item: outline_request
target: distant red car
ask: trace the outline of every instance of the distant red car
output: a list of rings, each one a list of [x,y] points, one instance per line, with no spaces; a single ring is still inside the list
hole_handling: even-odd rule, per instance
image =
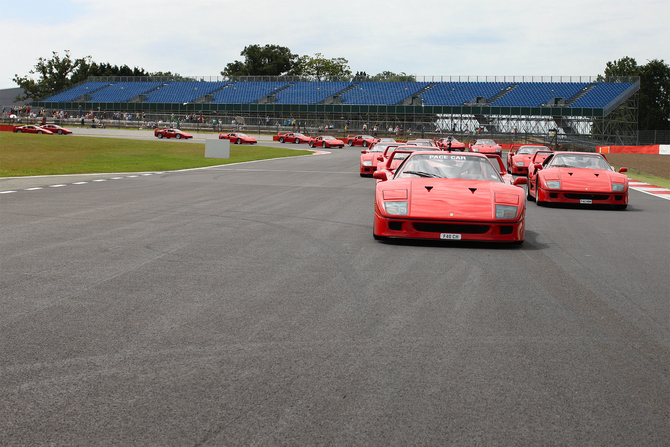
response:
[[[385,143],[379,142],[365,150],[361,150],[360,165],[360,176],[364,177],[373,175],[377,168],[378,161],[378,157],[383,154],[386,149],[390,146],[396,147],[400,144],[393,140],[393,143]]]
[[[392,176],[388,171],[379,170],[373,175],[377,180],[374,207],[373,235],[375,239],[404,238],[458,241],[481,241],[523,243],[525,236],[525,223],[526,201],[522,187],[505,184],[488,159],[482,155],[466,153],[415,151],[408,156]],[[526,178],[518,178],[518,184],[525,182]]]
[[[350,146],[361,146],[366,147],[370,146],[374,144],[378,141],[375,137],[368,135],[359,135],[353,136],[349,135],[341,140]]]
[[[522,145],[517,149],[508,151],[507,161],[508,169],[513,175],[528,175],[528,168],[535,153],[539,151],[548,152],[553,152],[551,148],[540,145]]]
[[[536,201],[537,205],[542,205],[550,202],[559,203],[569,203],[587,205],[611,205],[616,209],[624,210],[627,206],[629,190],[628,179],[625,173],[628,168],[622,167],[617,174],[602,154],[581,152],[555,152],[547,157],[542,164],[536,163],[533,171],[529,173],[527,199]]]
[[[298,144],[303,143],[308,144],[311,138],[301,133],[287,133],[283,134],[280,134],[273,136],[273,141],[278,141],[281,143],[294,143]]]
[[[489,139],[479,139],[475,141],[475,143],[470,145],[470,152],[480,153],[484,154],[491,153],[502,155],[502,148],[495,140]]]
[[[52,133],[54,133],[47,129],[34,125],[25,125],[23,126],[15,127],[12,132],[19,133],[45,134],[51,135]]]
[[[333,147],[344,148],[344,143],[343,141],[332,136],[318,136],[320,137],[310,138],[308,143],[310,147],[314,148],[315,147],[331,148]]]
[[[40,128],[47,129],[53,133],[60,135],[67,135],[72,134],[72,131],[66,128],[64,128],[55,124],[45,124],[39,127],[42,127]]]
[[[450,136],[448,137],[442,138],[436,141],[437,146],[444,150],[461,151],[465,151],[465,143],[460,142],[455,138]]]
[[[194,138],[191,134],[184,132],[178,129],[172,128],[166,128],[162,129],[157,129],[153,132],[155,136],[160,139],[165,138],[188,139]]]
[[[231,141],[231,143],[240,144],[255,144],[258,142],[255,138],[242,133],[237,133],[232,133],[227,134],[219,133],[219,139],[227,139]]]

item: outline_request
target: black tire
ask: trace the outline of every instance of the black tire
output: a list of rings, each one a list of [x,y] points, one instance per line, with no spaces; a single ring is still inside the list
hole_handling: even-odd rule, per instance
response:
[[[39,129],[37,133],[39,134],[43,134],[44,133],[40,130]]]
[[[294,142],[296,144],[300,144],[300,139],[298,138],[296,138]]]
[[[176,134],[175,137],[177,139],[181,139],[182,138],[180,134]]]
[[[62,135],[63,133],[64,132],[60,129],[57,131],[58,135]]]
[[[283,137],[280,137],[279,140],[280,143],[284,143],[285,141]]]
[[[354,144],[352,140],[349,141],[349,146],[352,147],[354,146]]]
[[[314,148],[315,146],[313,141],[309,141],[311,142],[309,144],[311,148]]]
[[[157,136],[160,140],[161,139],[163,138],[163,134],[162,133],[158,133]]]
[[[22,133],[22,130],[21,129],[17,129],[16,132],[17,133]]]
[[[528,201],[535,201],[535,199],[530,193],[530,184],[527,184],[527,193],[526,197]]]
[[[363,147],[367,147],[368,145],[367,141],[363,141]]]
[[[242,143],[242,141],[239,137],[236,141],[236,145],[237,143],[238,145]]]

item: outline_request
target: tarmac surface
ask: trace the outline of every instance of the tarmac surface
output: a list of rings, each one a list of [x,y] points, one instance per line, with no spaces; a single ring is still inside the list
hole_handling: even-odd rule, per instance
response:
[[[346,147],[328,154],[180,171],[57,177],[0,181],[0,189],[17,191],[0,195],[1,306],[0,327],[0,445],[576,445],[663,446],[670,440],[670,237],[670,201],[632,190],[627,211],[578,207],[540,207],[528,202],[526,241],[522,246],[448,242],[376,241],[372,238],[374,180],[358,176],[359,150]]]

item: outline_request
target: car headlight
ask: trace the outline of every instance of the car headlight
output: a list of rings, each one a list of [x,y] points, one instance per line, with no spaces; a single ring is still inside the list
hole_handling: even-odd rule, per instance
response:
[[[407,215],[408,213],[407,201],[384,201],[384,207],[387,214],[394,215]]]
[[[547,188],[552,189],[560,189],[560,181],[546,181]]]
[[[496,154],[497,153],[501,153],[502,151],[502,149],[495,149]]]
[[[495,215],[496,219],[512,219],[516,218],[518,208],[516,206],[502,205],[495,205]]]
[[[472,152],[479,152],[479,149],[477,148],[471,148]]]
[[[621,192],[625,190],[625,184],[612,183],[612,190],[615,192]]]
[[[363,161],[363,166],[371,166],[372,164],[373,163],[369,160]]]
[[[522,167],[524,166],[524,162],[522,160],[521,162],[517,162],[514,164],[518,167]]]

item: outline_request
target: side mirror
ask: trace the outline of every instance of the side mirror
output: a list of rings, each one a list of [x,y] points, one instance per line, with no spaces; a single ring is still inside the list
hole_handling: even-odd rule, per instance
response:
[[[542,164],[538,163],[536,163],[535,162],[534,167],[537,170],[541,170],[542,168]]]
[[[375,171],[373,174],[373,178],[383,181],[384,181],[388,180],[388,176],[387,171]]]
[[[361,150],[362,155],[363,154],[367,153],[367,151],[365,150]]]
[[[383,157],[384,156],[378,156],[377,159],[378,161],[382,161],[384,160]]]
[[[624,173],[629,171],[628,170],[627,167],[621,167],[618,172],[620,173]]]
[[[528,183],[528,181],[526,177],[519,177],[514,180],[513,185],[516,186],[523,185]]]

